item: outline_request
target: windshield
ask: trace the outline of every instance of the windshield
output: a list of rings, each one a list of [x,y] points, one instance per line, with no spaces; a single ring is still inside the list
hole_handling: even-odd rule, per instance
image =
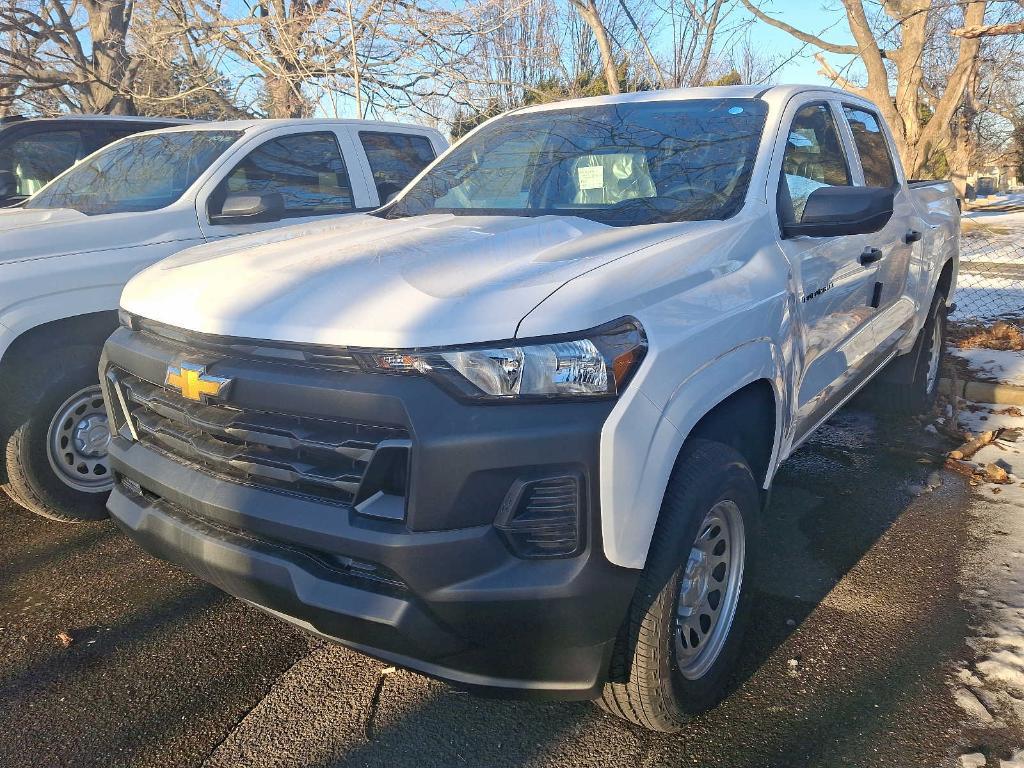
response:
[[[619,227],[669,221],[724,219],[736,213],[743,204],[766,116],[767,104],[755,99],[709,99],[607,105],[514,115],[502,119],[462,142],[381,214],[390,218],[435,213],[535,216],[552,214],[580,216]]]
[[[242,133],[237,131],[175,131],[128,137],[114,144],[76,166],[32,197],[24,206],[29,209],[70,208],[89,215],[156,210],[175,202],[196,180]]]

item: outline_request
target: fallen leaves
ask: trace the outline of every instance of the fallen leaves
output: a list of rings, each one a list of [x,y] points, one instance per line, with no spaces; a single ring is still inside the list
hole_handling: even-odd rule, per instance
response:
[[[1018,406],[1009,406],[992,412],[996,415],[1001,415],[1017,417],[1022,417],[1024,414]]]
[[[73,637],[67,632],[61,631],[56,635],[56,639],[59,645],[64,648],[69,648],[74,641]]]
[[[1004,321],[998,321],[990,326],[979,325],[964,328],[956,334],[955,345],[961,349],[974,348],[982,348],[1000,350],[1024,350],[1024,332],[1017,326]]]

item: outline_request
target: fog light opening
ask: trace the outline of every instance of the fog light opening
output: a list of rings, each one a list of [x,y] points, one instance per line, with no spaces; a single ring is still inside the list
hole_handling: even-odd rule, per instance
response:
[[[536,479],[521,479],[514,482],[500,507],[496,525],[512,552],[521,558],[536,559],[573,557],[582,550],[582,534],[580,519],[582,481],[578,474]]]

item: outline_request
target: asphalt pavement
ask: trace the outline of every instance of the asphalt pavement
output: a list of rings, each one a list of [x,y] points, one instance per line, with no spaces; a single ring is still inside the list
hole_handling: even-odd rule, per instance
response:
[[[948,681],[952,669],[971,654],[965,640],[971,618],[961,602],[957,567],[973,546],[965,510],[968,492],[961,477],[937,470],[919,425],[877,422],[871,415],[844,410],[787,463],[777,480],[768,518],[759,602],[732,697],[673,736],[651,734],[610,717],[589,703],[547,704],[486,700],[306,636],[144,554],[107,522],[72,526],[51,523],[0,501],[0,766],[256,767],[431,766],[686,766],[750,768],[817,766],[938,768],[958,766],[958,755],[977,749],[1009,749],[1021,734],[988,729],[983,733],[952,701]]]

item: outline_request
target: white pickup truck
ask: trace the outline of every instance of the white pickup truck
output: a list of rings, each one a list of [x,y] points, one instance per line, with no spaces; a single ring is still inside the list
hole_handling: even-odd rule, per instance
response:
[[[95,370],[103,342],[117,326],[118,300],[125,282],[144,267],[192,245],[288,225],[309,227],[327,217],[375,208],[405,185],[448,144],[437,130],[410,125],[352,120],[252,120],[182,126],[130,136],[92,154],[42,188],[21,206],[0,213],[0,484],[15,501],[42,515],[68,521],[105,517],[106,494],[112,486],[106,448],[110,433]]]
[[[112,517],[140,545],[276,616],[375,656],[473,689],[523,696],[600,699],[609,711],[655,730],[671,731],[724,695],[748,618],[765,500],[779,464],[858,389],[876,376],[890,406],[912,411],[929,408],[935,395],[947,308],[957,270],[959,210],[950,184],[907,182],[875,106],[844,91],[791,86],[668,90],[534,106],[497,117],[463,138],[382,209],[306,235],[284,232],[193,249],[150,268],[129,282],[122,297],[122,325],[108,341],[100,367],[111,416]]]

